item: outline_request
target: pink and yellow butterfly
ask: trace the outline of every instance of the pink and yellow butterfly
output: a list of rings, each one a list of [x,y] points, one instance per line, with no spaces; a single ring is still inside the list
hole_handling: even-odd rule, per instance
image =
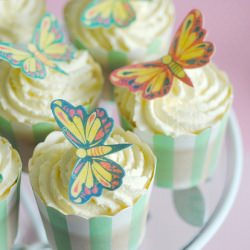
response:
[[[136,19],[136,15],[132,5],[130,4],[131,0],[93,0],[87,6],[83,12],[81,19],[83,25],[89,28],[96,28],[100,27],[109,28],[113,25],[120,27],[126,27],[132,23]]]
[[[69,196],[71,201],[78,204],[83,204],[85,203],[94,196],[101,196],[103,189],[114,190],[120,187],[125,173],[122,167],[115,162],[105,157],[105,156],[120,151],[132,145],[128,144],[104,145],[105,142],[112,131],[113,127],[113,119],[109,117],[104,109],[98,108],[89,114],[87,112],[83,106],[74,107],[69,103],[63,100],[56,100],[52,102],[51,107],[53,114],[58,125],[66,137],[73,146],[77,148],[76,154],[78,159],[75,165],[70,179],[69,190]]]
[[[110,80],[115,86],[126,87],[132,92],[141,91],[144,98],[149,100],[166,95],[171,90],[174,78],[177,78],[191,87],[193,87],[193,83],[186,73],[184,69],[192,69],[204,66],[210,61],[210,58],[214,52],[214,47],[212,43],[203,41],[206,35],[206,31],[202,26],[202,15],[199,10],[192,10],[187,16],[177,31],[171,44],[169,54],[156,61],[146,63],[142,63],[123,67],[112,72],[110,76]]]
[[[10,63],[13,67],[17,68],[21,68],[22,72],[26,75],[31,78],[35,78],[44,79],[47,74],[47,68],[50,68],[64,74],[66,74],[58,65],[57,63],[63,61],[68,61],[74,57],[74,52],[69,46],[64,43],[64,36],[58,22],[54,16],[48,13],[47,12],[41,20],[35,29],[32,39],[31,43],[27,45],[17,45],[10,43],[0,42],[0,58]]]

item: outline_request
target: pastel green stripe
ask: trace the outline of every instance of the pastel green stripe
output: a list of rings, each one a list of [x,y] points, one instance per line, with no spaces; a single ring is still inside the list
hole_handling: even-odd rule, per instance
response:
[[[171,137],[166,136],[162,135],[155,135],[153,138],[153,149],[155,154],[157,158],[156,177],[156,183],[158,187],[172,188],[173,186],[173,176],[174,172],[173,168],[174,164],[174,139]]]
[[[12,145],[12,146],[16,148],[16,142],[13,129],[11,123],[2,117],[0,115],[0,131],[1,135],[7,138]]]
[[[71,245],[70,238],[68,230],[67,222],[65,216],[55,210],[56,209],[51,208],[47,208],[48,217],[51,224],[54,235],[54,238],[57,246],[57,250],[71,250]]]
[[[211,129],[209,129],[198,135],[195,142],[195,146],[193,162],[192,169],[191,186],[194,186],[198,184],[201,179],[202,176],[204,163],[207,151],[208,144],[211,133]]]
[[[74,42],[75,46],[79,49],[83,49],[86,50],[86,48],[82,42],[80,40],[76,39]]]
[[[49,133],[55,130],[55,129],[54,125],[47,123],[40,123],[33,125],[32,128],[34,136],[34,139],[36,144],[43,141]]]
[[[112,238],[112,220],[111,218],[99,217],[101,218],[96,218],[90,219],[89,229],[90,233],[91,246],[91,250],[111,250]]]
[[[225,128],[228,120],[228,117],[226,117],[222,122],[221,127],[219,129],[218,134],[216,138],[215,143],[212,154],[212,158],[210,167],[209,172],[209,176],[212,176],[215,170],[218,163],[219,157],[224,139]]]
[[[7,200],[5,200],[0,202],[0,250],[7,250],[8,248],[8,222],[7,205]]]
[[[120,122],[123,128],[123,129],[127,130],[131,130],[132,132],[133,128],[132,126],[127,120],[127,119],[120,115]]]
[[[119,68],[128,64],[128,59],[127,55],[123,52],[115,51],[110,51],[108,54],[108,65],[110,70],[113,70]]]
[[[147,195],[145,195],[140,198],[140,199],[136,204],[133,209],[132,213],[132,217],[130,229],[129,248],[129,250],[137,250],[141,239],[142,233],[144,229],[144,224],[146,204],[147,200]]]

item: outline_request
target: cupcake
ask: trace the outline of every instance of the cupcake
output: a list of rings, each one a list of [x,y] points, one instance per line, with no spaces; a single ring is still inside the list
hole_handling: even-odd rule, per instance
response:
[[[22,164],[19,156],[17,152],[15,151],[7,140],[1,137],[0,138],[0,193],[0,233],[1,231],[0,240],[0,249],[11,249],[17,234],[18,223],[19,201],[20,180],[21,176],[21,170]]]
[[[28,42],[30,41],[33,31],[37,23],[40,19],[45,13],[46,9],[46,0],[37,0],[39,1],[34,0],[30,1],[30,0],[4,0],[0,2],[0,41],[19,43]]]
[[[53,99],[58,98],[64,98],[74,103],[83,105],[91,109],[97,106],[103,86],[103,78],[101,68],[92,58],[87,51],[76,51],[75,58],[68,62],[60,62],[60,67],[67,72],[67,76],[50,69],[45,79],[33,79],[28,77],[19,69],[10,68],[5,64],[6,69],[0,76],[2,76],[0,84],[0,130],[2,135],[8,138],[11,142],[20,152],[24,163],[31,156],[34,146],[41,141],[52,131],[57,127],[50,111],[50,104]],[[8,74],[6,71],[9,68]]]
[[[112,249],[137,249],[143,238],[147,214],[149,198],[154,177],[155,159],[149,147],[140,141],[136,135],[131,132],[126,132],[120,128],[115,128],[112,133],[106,126],[110,120],[105,111],[99,110],[85,118],[89,121],[100,114],[103,119],[95,122],[92,128],[94,130],[99,122],[106,124],[104,130],[97,130],[96,134],[101,136],[109,130],[110,134],[103,146],[113,145],[112,147],[119,147],[118,151],[107,155],[103,158],[87,158],[95,151],[87,149],[88,155],[82,153],[82,149],[73,146],[64,136],[62,132],[52,132],[46,139],[36,147],[29,163],[29,174],[31,183],[45,227],[49,241],[53,249],[102,249],[112,245]],[[82,109],[74,109],[70,106],[69,115],[74,113],[72,119],[63,119],[66,125],[75,121],[80,117]],[[76,198],[71,195],[80,185],[71,185],[73,177],[76,182],[80,180],[83,193]],[[111,169],[104,163],[103,168],[93,165],[99,160],[109,162],[120,168]],[[91,172],[84,176],[87,165],[83,167],[81,173],[78,169],[83,166],[79,162],[87,160],[91,165]],[[69,135],[74,128],[61,128],[65,135]],[[61,108],[58,116],[63,116],[67,108]],[[69,138],[73,138],[71,143],[79,144],[72,133]],[[95,153],[103,152],[98,142]],[[105,169],[110,172],[105,179],[99,177],[104,175]],[[115,189],[108,187],[107,182],[116,185]],[[87,132],[88,122],[83,122],[83,126]],[[90,134],[84,147],[92,140]],[[100,194],[97,189],[105,186]],[[91,193],[91,198],[85,198]],[[98,183],[98,179],[103,181]]]
[[[171,92],[166,96],[149,101],[142,98],[139,93],[135,94],[126,89],[122,88],[116,87],[115,92],[115,96],[120,114],[121,121],[124,128],[132,130],[151,146],[157,158],[156,184],[161,187],[165,187],[179,189],[187,188],[198,185],[212,176],[217,162],[225,130],[227,120],[232,103],[232,88],[227,75],[212,63],[202,68],[194,70],[186,70],[194,85],[194,88],[184,85],[180,80],[175,80]]]
[[[202,26],[202,14],[197,10],[192,10],[187,16],[177,31],[169,50],[169,54],[156,61],[127,66],[114,71],[110,78],[113,84],[117,86],[115,96],[119,109],[122,123],[125,128],[133,130],[146,142],[150,145],[157,157],[156,184],[161,187],[180,189],[190,188],[199,184],[212,176],[217,162],[225,130],[225,126],[232,103],[232,88],[229,80],[225,73],[218,69],[210,60],[214,50],[214,45],[210,42],[205,41],[206,30]]]
[[[138,1],[132,1],[129,3],[125,3],[131,5],[131,11],[134,11],[135,17],[130,24],[125,27],[113,24],[108,27],[98,27],[92,28],[85,25],[82,21],[84,12],[91,1],[77,0],[70,0],[65,8],[65,20],[71,39],[76,46],[80,48],[85,48],[89,50],[98,62],[102,64],[105,69],[111,70],[130,63],[134,61],[144,61],[147,56],[156,58],[166,52],[169,44],[170,33],[171,33],[174,22],[175,11],[172,0]],[[113,10],[118,11],[118,7]],[[150,28],[150,32],[146,31]],[[117,4],[122,4],[117,1]]]

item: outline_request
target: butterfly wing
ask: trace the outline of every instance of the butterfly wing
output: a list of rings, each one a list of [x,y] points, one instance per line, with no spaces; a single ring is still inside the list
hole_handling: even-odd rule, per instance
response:
[[[170,50],[169,54],[172,56],[173,60],[183,67],[188,69],[195,68],[203,66],[209,62],[211,57],[214,52],[214,45],[210,42],[205,42],[204,39],[206,35],[206,30],[202,26],[202,13],[198,10],[192,10],[187,16],[177,31],[172,44]]]
[[[101,108],[98,108],[90,114],[89,115],[86,124],[85,132],[87,141],[87,143],[89,147],[93,147],[97,145],[102,145],[108,137],[110,134],[113,128],[114,123],[112,118],[108,117],[107,111]]]
[[[110,77],[110,81],[115,85],[121,87],[127,87],[131,92],[135,92],[142,91],[144,98],[149,100],[154,98],[163,96],[168,93],[171,88],[172,84],[173,76],[167,66],[160,61],[153,62],[148,62],[150,63],[132,65],[123,67],[112,72]]]
[[[17,68],[21,68],[22,72],[29,77],[36,78],[43,78],[46,76],[46,72],[44,66],[41,62],[41,61],[37,59],[25,48],[21,46],[15,46],[14,44],[1,42],[0,45],[0,58],[10,63],[13,67]]]
[[[34,78],[44,79],[46,76],[46,69],[43,63],[35,58],[36,57],[30,57],[23,62],[23,66],[21,68],[24,73],[29,77]]]
[[[98,0],[93,1],[87,6],[82,15],[81,20],[85,27],[94,28],[100,27],[109,28],[114,24],[120,27],[125,27],[135,20],[135,13],[133,9],[128,0],[108,0],[104,1]]]
[[[52,14],[46,13],[39,23],[36,28],[32,39],[32,43],[36,45],[36,46],[41,53],[45,55],[44,59],[44,63],[49,67],[59,72],[66,74],[56,63],[63,61],[68,61],[74,57],[74,53],[73,49],[68,46],[64,41],[64,37],[63,32],[56,18]]]
[[[105,158],[101,159],[91,159],[86,157],[82,159],[79,159],[74,168],[73,172],[71,176],[69,188],[69,194],[71,201],[72,201],[78,204],[83,204],[85,203],[94,196],[99,196],[102,194],[103,188],[110,190],[114,190],[120,187],[122,183],[122,179],[125,173],[122,167],[116,163],[110,160]]]
[[[115,5],[113,9],[113,22],[119,27],[126,27],[132,23],[136,18],[136,15],[134,10],[129,1],[116,1]]]
[[[87,144],[87,142],[84,125],[88,116],[86,111],[82,106],[76,107],[73,106],[69,103],[63,100],[56,100],[52,102],[51,106],[52,112],[57,123],[66,137],[74,146],[78,148],[83,147]]]

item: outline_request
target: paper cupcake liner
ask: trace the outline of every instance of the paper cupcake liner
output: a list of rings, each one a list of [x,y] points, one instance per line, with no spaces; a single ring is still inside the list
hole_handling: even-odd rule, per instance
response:
[[[19,177],[16,184],[12,187],[8,195],[5,199],[1,200],[0,201],[0,250],[3,250],[12,249],[13,244],[17,234],[18,224],[19,207],[20,191],[20,178],[22,177]]]
[[[42,218],[49,243],[54,250],[132,250],[136,250],[142,241],[145,233],[146,223],[148,211],[150,194],[151,194],[153,179],[152,180],[150,186],[146,193],[138,199],[138,201],[131,207],[125,209],[113,216],[99,216],[88,219],[74,215],[66,215],[54,208],[46,206],[36,194],[35,195],[39,210]]]
[[[23,166],[23,170],[27,172],[28,161],[31,156],[36,145],[41,142],[46,138],[48,134],[58,129],[55,123],[43,122],[31,125],[13,121],[11,121],[0,115],[0,135],[8,139],[11,144],[19,153],[22,160]],[[88,105],[86,109],[89,109]]]
[[[99,62],[108,73],[114,70],[123,66],[128,65],[135,62],[144,62],[149,60],[156,59],[166,54],[167,52],[167,48],[169,47],[170,41],[169,42],[164,38],[169,37],[172,31],[173,30],[169,29],[168,34],[161,38],[156,38],[147,48],[143,49],[139,47],[129,52],[119,51],[107,51],[101,48],[90,48],[83,43],[80,39],[76,39],[73,41],[75,45],[78,49],[86,49],[90,52],[97,62]]]
[[[174,189],[184,189],[196,186],[207,180],[208,178],[212,177],[218,163],[224,137],[226,125],[228,120],[228,114],[214,126],[197,135],[191,135],[181,136],[174,138],[169,136],[153,134],[148,132],[142,132],[137,129],[133,129],[129,122],[122,115],[120,118],[123,128],[126,129],[132,130],[151,147],[155,154],[157,159],[157,163],[155,184],[159,187]]]
[[[24,124],[17,122],[7,120],[6,118],[0,115],[0,135],[8,139],[12,145],[19,153],[23,163],[23,170],[27,170],[27,166],[28,160],[32,154],[34,147],[40,142],[44,140],[49,133],[57,129],[56,125],[52,123],[39,123],[32,125]]]

